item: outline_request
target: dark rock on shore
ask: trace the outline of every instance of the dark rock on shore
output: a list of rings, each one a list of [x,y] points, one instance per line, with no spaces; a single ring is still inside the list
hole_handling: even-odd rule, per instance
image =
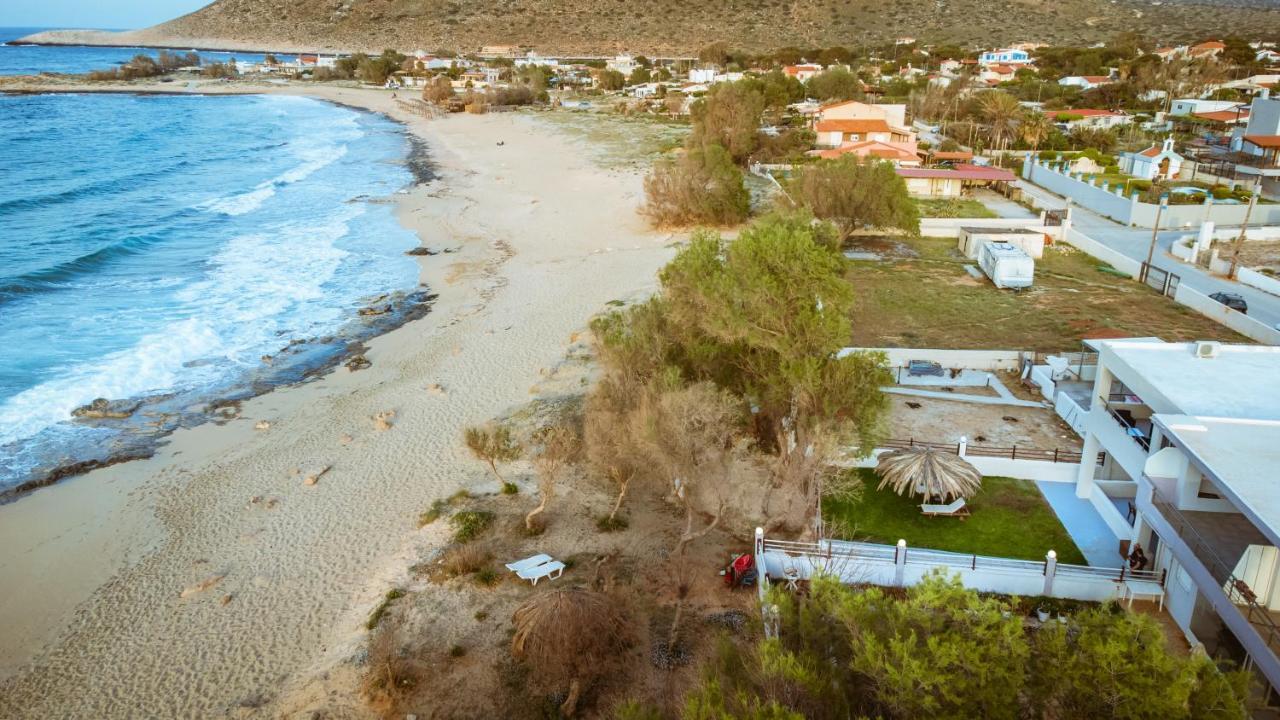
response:
[[[138,400],[118,400],[112,401],[105,398],[97,398],[87,405],[79,407],[72,411],[72,415],[77,418],[88,419],[122,419],[130,417],[143,404]]]

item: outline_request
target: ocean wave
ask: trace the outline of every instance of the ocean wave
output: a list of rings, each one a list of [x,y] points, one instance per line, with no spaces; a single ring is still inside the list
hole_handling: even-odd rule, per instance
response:
[[[142,253],[160,240],[152,235],[129,238],[53,266],[24,274],[0,283],[0,307],[6,301],[22,295],[59,289],[76,278],[97,273],[107,264]]]
[[[317,158],[308,160],[289,170],[259,184],[251,191],[203,202],[196,206],[200,209],[229,216],[240,216],[257,210],[268,200],[276,194],[277,188],[301,182],[346,155],[347,145],[335,146],[330,145],[308,151]]]

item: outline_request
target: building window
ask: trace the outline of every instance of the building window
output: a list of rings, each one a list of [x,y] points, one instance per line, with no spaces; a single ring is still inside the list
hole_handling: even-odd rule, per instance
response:
[[[1199,499],[1222,499],[1215,487],[1201,474],[1197,496]]]

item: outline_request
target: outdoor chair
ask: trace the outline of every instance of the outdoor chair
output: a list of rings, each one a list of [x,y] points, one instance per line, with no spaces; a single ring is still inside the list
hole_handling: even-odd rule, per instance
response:
[[[549,562],[553,560],[551,556],[544,554],[539,554],[504,565],[508,570],[518,573],[524,570],[533,568]]]
[[[966,506],[966,502],[963,498],[959,498],[946,505],[936,504],[921,504],[920,507],[924,516],[967,517],[970,513]]]
[[[565,563],[558,561],[550,561],[537,566],[517,571],[517,575],[522,579],[530,580],[532,584],[536,586],[538,580],[545,577],[549,577],[554,580],[560,577],[565,569]]]

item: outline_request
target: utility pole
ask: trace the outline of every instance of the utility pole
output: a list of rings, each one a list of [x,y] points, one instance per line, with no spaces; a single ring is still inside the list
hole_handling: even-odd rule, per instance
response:
[[[1154,251],[1156,247],[1162,212],[1168,205],[1169,194],[1165,193],[1161,195],[1153,229],[1152,236],[1146,261],[1142,267],[1140,281],[1146,282],[1148,273],[1154,256]]]
[[[1240,232],[1233,245],[1232,257],[1228,274],[1228,279],[1235,280],[1237,276],[1239,261],[1239,256],[1245,241],[1249,222],[1261,190],[1262,176],[1258,175],[1255,180],[1253,189]]]

